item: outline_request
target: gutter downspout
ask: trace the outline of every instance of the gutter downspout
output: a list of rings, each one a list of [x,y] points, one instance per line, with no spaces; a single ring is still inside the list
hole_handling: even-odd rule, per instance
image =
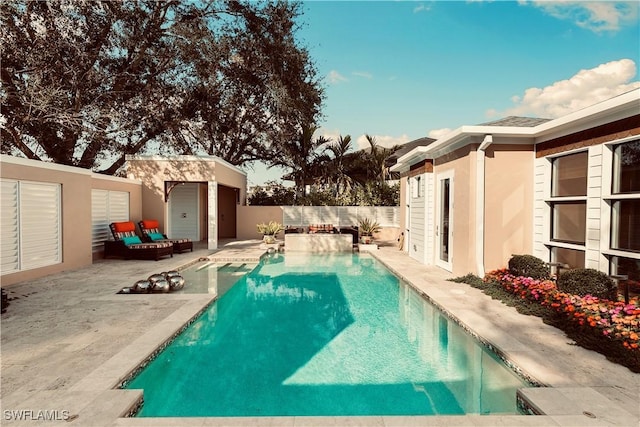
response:
[[[476,244],[475,246],[477,275],[482,278],[485,274],[484,267],[484,234],[485,212],[485,152],[489,145],[493,143],[492,135],[485,135],[483,142],[478,146],[476,161]]]

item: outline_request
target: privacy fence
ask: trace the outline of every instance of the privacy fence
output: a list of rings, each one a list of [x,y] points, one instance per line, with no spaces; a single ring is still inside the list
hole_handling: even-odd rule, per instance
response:
[[[337,227],[342,227],[357,226],[360,220],[365,218],[376,221],[383,227],[399,227],[400,223],[399,216],[400,212],[398,206],[387,206],[383,207],[375,206],[285,206],[283,209],[283,222],[284,226],[302,227],[311,224],[331,224]]]

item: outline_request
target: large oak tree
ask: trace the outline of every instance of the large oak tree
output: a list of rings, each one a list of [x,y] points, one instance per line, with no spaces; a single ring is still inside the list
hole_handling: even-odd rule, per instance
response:
[[[48,1],[6,0],[1,3],[0,47],[2,51],[0,100],[2,108],[0,119],[3,153],[87,168],[110,174],[116,174],[127,154],[214,154],[238,165],[255,160],[272,160],[273,153],[282,152],[280,146],[293,142],[301,124],[315,121],[320,111],[323,93],[307,51],[294,38],[301,9],[298,3],[263,1],[132,1],[64,0]]]

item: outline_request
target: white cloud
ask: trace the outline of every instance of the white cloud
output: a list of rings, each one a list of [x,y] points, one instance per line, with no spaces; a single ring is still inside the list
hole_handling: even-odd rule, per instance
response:
[[[382,147],[389,148],[395,145],[401,145],[411,140],[408,135],[404,134],[397,137],[393,136],[383,135],[370,135],[375,138],[377,145]],[[370,147],[370,145],[366,138],[367,137],[363,134],[356,139],[356,143],[355,150],[359,150]]]
[[[348,81],[348,79],[335,70],[331,70],[328,75],[327,78],[328,76],[329,83],[334,84]]]
[[[373,75],[371,73],[367,72],[361,72],[355,71],[351,73],[353,74],[352,75],[365,78],[368,79],[372,79],[373,77]]]
[[[450,128],[442,128],[440,129],[435,129],[428,132],[428,137],[436,139],[438,139],[446,135],[452,131]]]
[[[620,1],[562,1],[556,0],[550,1],[520,1],[520,4],[532,4],[533,6],[541,9],[546,13],[556,18],[566,20],[572,20],[580,27],[596,32],[613,31],[617,31],[624,25],[635,23],[638,18],[639,3],[635,1],[628,2]]]
[[[497,115],[506,116],[514,115],[519,116],[533,116],[545,118],[556,118],[589,106],[640,87],[640,81],[630,81],[636,74],[636,63],[630,59],[623,59],[602,64],[594,68],[580,71],[569,79],[556,82],[544,88],[533,87],[525,90],[524,95],[511,97],[516,105],[502,113],[492,109],[487,111],[487,116],[493,116]]]

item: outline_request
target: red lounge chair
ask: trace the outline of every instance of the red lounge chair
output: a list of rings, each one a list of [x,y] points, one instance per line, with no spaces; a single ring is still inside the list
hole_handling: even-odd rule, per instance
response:
[[[175,239],[168,239],[167,236],[159,231],[159,222],[156,220],[143,220],[138,223],[141,232],[142,238],[145,242],[169,242],[173,243],[174,252],[183,252],[189,250],[193,253],[193,242],[189,239],[185,238]]]
[[[163,242],[145,243],[141,241],[139,236],[135,233],[135,224],[132,222],[116,222],[110,224],[110,228],[115,241],[104,241],[104,257],[119,257],[127,259],[153,259],[158,260],[162,257],[167,256],[173,257],[173,244],[170,242]]]

